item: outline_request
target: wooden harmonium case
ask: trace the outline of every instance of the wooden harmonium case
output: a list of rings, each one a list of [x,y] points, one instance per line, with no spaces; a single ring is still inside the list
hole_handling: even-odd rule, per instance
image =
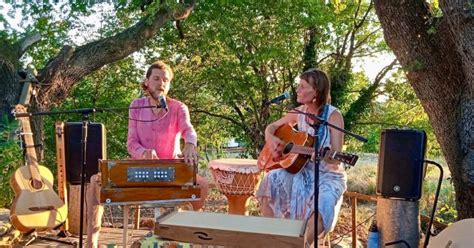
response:
[[[307,221],[273,218],[204,212],[184,211],[176,211],[159,217],[155,225],[154,233],[163,239],[199,244],[214,245],[220,245],[228,247],[259,247],[257,248],[292,247],[299,248],[304,247],[304,237],[306,230]]]
[[[197,166],[188,166],[182,159],[172,159],[170,160],[100,160],[101,182],[101,202],[109,204],[128,202],[135,202],[140,203],[160,201],[183,201],[198,200],[200,196],[200,190],[196,183]]]

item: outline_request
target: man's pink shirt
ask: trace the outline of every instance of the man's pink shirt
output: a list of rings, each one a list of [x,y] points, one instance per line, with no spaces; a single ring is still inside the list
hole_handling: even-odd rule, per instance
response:
[[[129,114],[128,135],[127,145],[129,154],[135,159],[140,159],[145,149],[154,149],[160,159],[170,159],[177,158],[180,153],[181,155],[180,142],[181,137],[184,137],[185,142],[197,145],[197,135],[190,121],[189,110],[185,104],[177,100],[171,98],[167,98],[168,112],[163,115],[164,111],[155,116],[151,108],[137,109],[130,109]],[[150,105],[148,98],[138,98],[133,101],[130,106],[133,107],[146,106]]]

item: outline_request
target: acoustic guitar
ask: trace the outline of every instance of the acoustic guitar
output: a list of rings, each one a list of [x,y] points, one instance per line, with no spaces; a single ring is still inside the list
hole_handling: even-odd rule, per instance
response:
[[[428,248],[446,248],[451,247],[449,248],[462,247],[473,247],[473,243],[474,217],[469,219],[464,219],[456,222],[450,225],[442,231],[437,235],[433,237],[429,240]]]
[[[62,224],[67,219],[67,206],[54,191],[53,186],[53,182],[54,178],[52,172],[46,167],[38,165],[31,129],[28,117],[20,117],[19,119],[22,129],[26,151],[26,158],[27,164],[17,169],[10,179],[10,183],[16,195],[13,202],[10,215],[11,222],[15,228],[21,232],[26,233],[36,230],[43,230],[52,229]],[[15,107],[15,113],[26,113],[25,107],[21,105]]]
[[[287,124],[281,126],[276,130],[275,135],[285,143],[281,157],[275,159],[272,155],[271,148],[266,143],[258,158],[257,164],[260,169],[268,171],[273,169],[284,168],[290,173],[295,174],[301,170],[314,152],[314,138],[307,133],[295,130],[291,125]],[[326,148],[323,152],[322,157],[329,157],[335,160],[354,166],[358,159],[357,155],[342,152],[332,151]]]

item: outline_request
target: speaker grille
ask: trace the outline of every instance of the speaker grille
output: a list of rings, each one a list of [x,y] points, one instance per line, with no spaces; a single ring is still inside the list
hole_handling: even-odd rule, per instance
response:
[[[378,163],[377,186],[376,193],[384,197],[411,200],[417,200],[421,197],[423,176],[424,176],[424,159],[426,147],[426,135],[424,131],[412,129],[384,129],[381,134],[379,158]]]
[[[66,161],[66,167],[67,181],[73,185],[81,183],[81,156],[82,146],[81,142],[82,138],[82,122],[66,122],[64,126]],[[90,123],[88,126],[88,134],[86,164],[86,182],[90,182],[90,177],[99,171],[98,160],[101,159],[106,159],[106,133],[104,125],[100,123]]]

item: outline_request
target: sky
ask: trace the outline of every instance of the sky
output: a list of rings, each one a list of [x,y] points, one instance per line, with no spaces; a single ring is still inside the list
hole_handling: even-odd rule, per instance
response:
[[[387,53],[376,56],[378,57],[359,59],[354,61],[354,68],[353,68],[355,72],[359,72],[364,71],[369,78],[369,79],[373,81],[377,75],[382,69],[390,64],[395,58],[395,56],[391,53]]]

